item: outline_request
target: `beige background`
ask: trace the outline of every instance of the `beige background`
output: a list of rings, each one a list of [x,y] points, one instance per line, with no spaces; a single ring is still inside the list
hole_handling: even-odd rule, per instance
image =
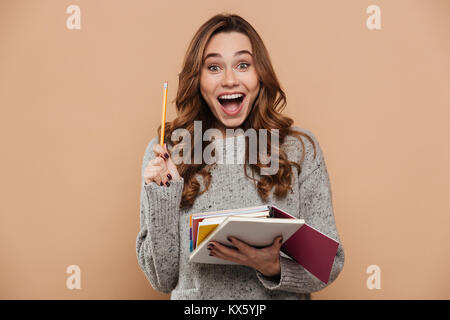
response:
[[[0,299],[165,299],[170,296],[154,292],[136,263],[135,242],[139,227],[140,172],[144,150],[160,122],[163,80],[169,80],[169,101],[174,100],[183,56],[194,33],[203,22],[218,12],[237,13],[249,21],[263,38],[288,99],[285,113],[293,118],[295,124],[313,131],[323,148],[331,180],[336,222],[346,254],[345,267],[337,280],[322,291],[313,294],[313,299],[450,299],[450,238],[449,234],[450,146],[450,2],[446,0],[244,1],[124,1],[101,0],[46,1],[0,0],[0,137],[1,141],[0,230]],[[81,30],[68,30],[66,7],[75,3],[81,7]],[[382,30],[368,30],[366,7],[373,4],[380,5]],[[81,267],[81,290],[68,290],[66,269],[70,264]],[[366,284],[370,264],[381,267],[381,290],[369,290]],[[168,107],[167,121],[175,117],[174,106],[172,102]]]

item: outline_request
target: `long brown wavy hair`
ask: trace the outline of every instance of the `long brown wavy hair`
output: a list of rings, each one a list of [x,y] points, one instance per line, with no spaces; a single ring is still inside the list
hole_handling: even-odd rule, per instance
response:
[[[314,158],[316,154],[316,147],[313,141],[307,134],[292,129],[293,120],[281,114],[287,103],[285,94],[281,88],[275,73],[267,50],[262,40],[256,31],[246,20],[235,14],[219,14],[214,16],[202,25],[191,40],[183,61],[182,71],[179,75],[179,84],[177,94],[175,99],[177,116],[172,122],[165,123],[165,133],[164,140],[176,146],[180,141],[169,142],[173,131],[179,128],[183,128],[189,131],[192,138],[194,134],[194,121],[201,121],[203,131],[212,128],[217,128],[218,121],[203,98],[199,88],[202,64],[204,52],[209,40],[216,34],[222,32],[240,32],[248,37],[253,48],[254,65],[260,81],[260,90],[249,115],[240,127],[245,131],[250,128],[267,130],[267,150],[271,151],[271,129],[278,129],[279,146],[284,142],[286,135],[296,136],[302,144],[303,150],[300,164],[288,160],[286,153],[280,148],[275,151],[279,158],[279,169],[275,175],[262,175],[259,180],[254,178],[255,172],[261,174],[261,168],[270,166],[260,164],[260,156],[258,155],[256,164],[249,164],[247,160],[249,152],[248,137],[245,138],[245,163],[244,168],[245,176],[254,181],[258,193],[263,200],[267,199],[271,190],[275,187],[274,195],[279,198],[285,197],[292,188],[291,183],[292,174],[291,166],[295,166],[301,173],[301,165],[304,159],[304,144],[300,136],[306,137],[314,146]],[[205,163],[196,164],[191,160],[191,164],[182,163],[177,166],[178,171],[184,179],[184,187],[180,207],[191,207],[197,197],[207,191],[211,183],[210,166]],[[200,192],[200,184],[197,178],[197,174],[202,175],[204,182],[205,189]],[[246,166],[250,166],[253,178],[249,178]],[[190,156],[194,154],[194,144],[192,140]],[[208,141],[202,141],[202,151],[207,145]],[[161,125],[157,130],[160,139]]]

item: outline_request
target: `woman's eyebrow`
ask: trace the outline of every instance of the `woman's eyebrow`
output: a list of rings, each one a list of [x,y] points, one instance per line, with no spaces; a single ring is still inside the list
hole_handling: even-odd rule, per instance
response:
[[[234,56],[236,56],[244,54],[248,54],[253,57],[252,53],[247,50],[240,50],[235,53]],[[207,58],[212,57],[223,57],[218,53],[208,53],[203,60],[203,63]]]

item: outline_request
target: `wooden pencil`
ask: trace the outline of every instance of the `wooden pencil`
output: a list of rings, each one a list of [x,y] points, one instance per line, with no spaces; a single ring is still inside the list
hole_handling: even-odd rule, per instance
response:
[[[165,126],[166,111],[167,101],[168,83],[166,80],[164,83],[164,92],[163,103],[162,118],[161,129],[160,144],[163,148],[164,144]]]

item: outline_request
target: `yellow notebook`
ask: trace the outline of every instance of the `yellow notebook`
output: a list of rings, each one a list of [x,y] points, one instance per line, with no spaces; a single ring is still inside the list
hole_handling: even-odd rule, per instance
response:
[[[204,225],[199,225],[198,233],[197,237],[197,241],[196,245],[198,246],[211,232],[215,230],[215,228],[220,224],[218,223],[214,223],[216,224]]]

